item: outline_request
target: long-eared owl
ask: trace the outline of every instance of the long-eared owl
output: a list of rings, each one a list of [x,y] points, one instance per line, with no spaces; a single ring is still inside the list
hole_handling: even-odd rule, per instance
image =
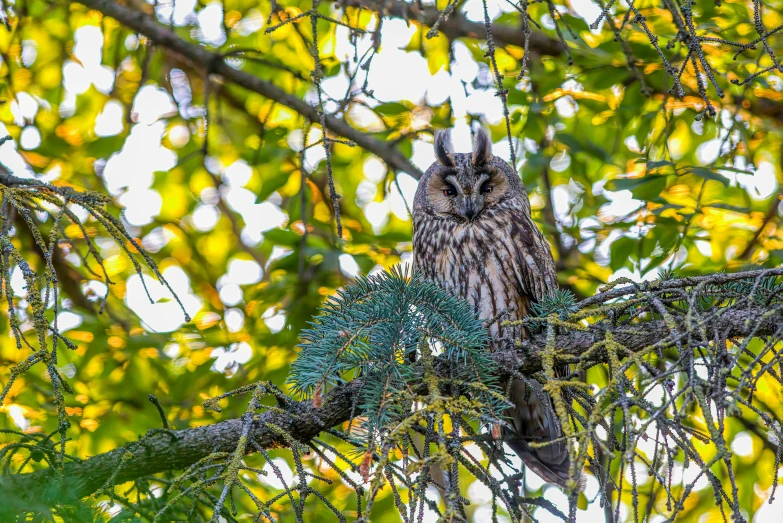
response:
[[[510,343],[526,335],[523,328],[503,326],[502,321],[523,319],[529,312],[531,304],[557,288],[555,265],[547,241],[532,220],[527,192],[519,176],[512,167],[492,154],[491,141],[485,129],[479,129],[474,138],[472,153],[455,153],[451,144],[450,131],[439,131],[435,136],[436,163],[432,164],[421,179],[415,196],[413,210],[413,266],[424,278],[436,282],[448,291],[467,300],[484,320],[488,321],[493,346]],[[547,481],[564,486],[568,478],[570,464],[568,443],[562,439],[562,430],[549,398],[540,390],[526,390],[525,381],[513,379],[509,387],[509,400],[513,405],[506,414],[509,426],[503,429],[503,439],[520,457],[525,464]],[[531,447],[532,442],[552,444]]]

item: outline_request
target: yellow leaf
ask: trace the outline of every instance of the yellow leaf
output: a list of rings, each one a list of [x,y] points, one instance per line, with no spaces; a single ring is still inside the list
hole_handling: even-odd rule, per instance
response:
[[[66,337],[71,340],[88,343],[93,341],[94,337],[93,333],[86,331],[69,331]]]
[[[98,421],[94,419],[82,419],[79,424],[80,426],[81,427],[91,432],[95,431],[99,425]]]
[[[126,269],[127,265],[127,259],[122,255],[118,254],[108,258],[104,263],[105,270],[110,277],[117,275],[121,273]]]

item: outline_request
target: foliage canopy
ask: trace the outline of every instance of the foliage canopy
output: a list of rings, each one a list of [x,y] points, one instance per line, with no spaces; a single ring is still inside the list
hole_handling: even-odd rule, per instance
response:
[[[477,521],[600,517],[608,521],[716,518],[765,521],[781,510],[772,504],[781,458],[781,266],[783,69],[777,54],[783,29],[782,6],[753,1],[437,1],[195,1],[19,0],[2,3],[0,121],[9,137],[0,142],[0,277],[8,321],[0,321],[0,442],[4,519],[30,517],[69,521],[257,519],[279,521],[366,517],[379,522],[437,517]],[[552,245],[563,290],[526,320],[532,334],[515,353],[485,353],[481,325],[462,303],[392,266],[411,261],[410,205],[417,178],[432,160],[432,131],[453,125],[458,148],[467,145],[471,124],[488,125],[498,154],[517,167],[531,197],[534,216]],[[511,374],[544,382],[579,460],[588,464],[588,491],[560,493],[502,461],[492,429],[503,403],[501,383]],[[555,380],[553,367],[571,362],[571,380]],[[426,356],[412,365],[405,355],[415,350]]]

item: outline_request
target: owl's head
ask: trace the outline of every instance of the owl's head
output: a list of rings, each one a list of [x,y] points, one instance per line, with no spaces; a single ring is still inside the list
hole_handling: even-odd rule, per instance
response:
[[[450,130],[436,131],[434,143],[437,160],[426,172],[420,181],[414,201],[414,208],[433,214],[463,222],[472,222],[479,219],[484,211],[505,202],[519,198],[519,205],[524,205],[522,200],[526,200],[524,187],[519,177],[513,168],[501,159],[494,157],[491,149],[492,143],[485,129],[480,128],[473,138],[473,149],[471,153],[455,153],[451,141]]]

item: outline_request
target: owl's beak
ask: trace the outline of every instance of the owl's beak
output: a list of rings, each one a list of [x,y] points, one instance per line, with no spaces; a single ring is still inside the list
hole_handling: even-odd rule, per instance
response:
[[[470,221],[477,215],[480,209],[478,207],[475,203],[472,198],[467,198],[466,201],[464,213],[465,218]]]

